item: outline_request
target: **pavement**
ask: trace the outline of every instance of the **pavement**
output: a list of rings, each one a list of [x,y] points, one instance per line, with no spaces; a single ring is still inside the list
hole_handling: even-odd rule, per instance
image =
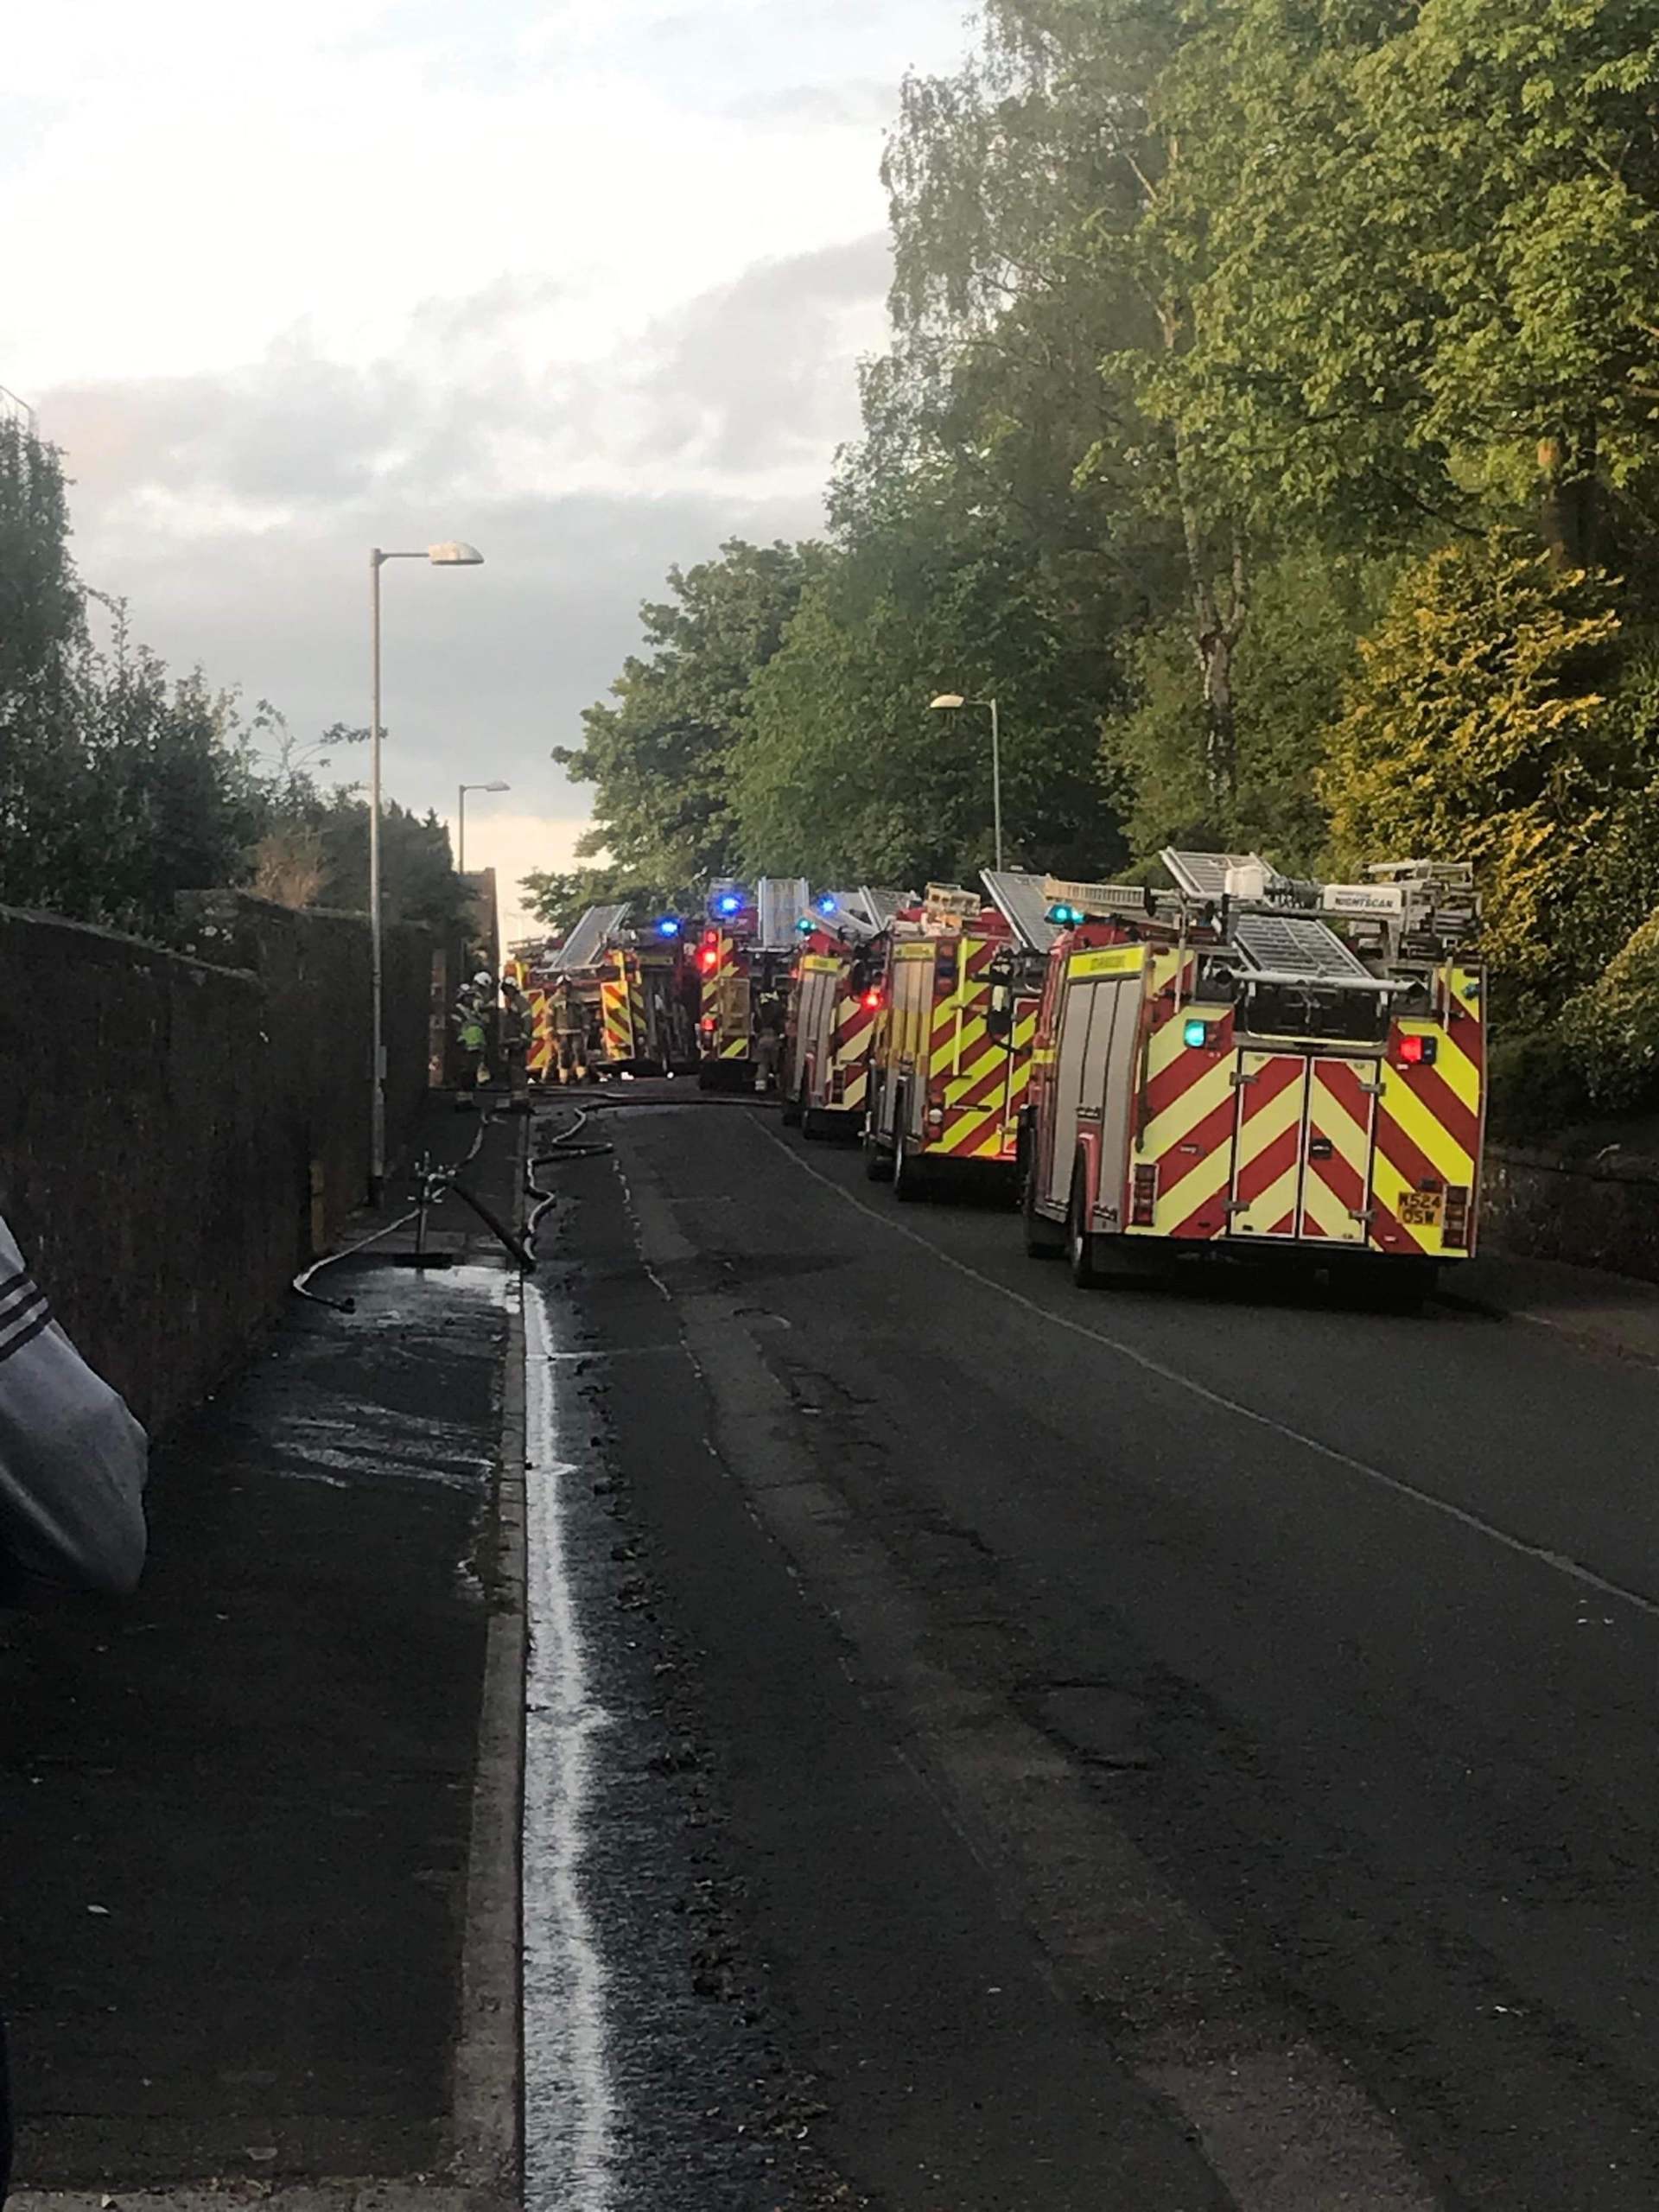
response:
[[[1493,1255],[1480,1257],[1449,1271],[1445,1282],[1445,1298],[1503,1319],[1550,1330],[1618,1356],[1651,1364],[1659,1363],[1659,1286],[1616,1274],[1535,1258]]]
[[[493,2188],[494,2176],[460,2173],[461,2147],[483,2157],[489,2129],[488,2033],[457,2111],[464,1938],[489,1901],[468,1891],[480,1805],[482,1703],[499,1592],[499,1516],[512,1266],[482,1224],[452,1198],[433,1218],[433,1241],[455,1264],[426,1273],[388,1264],[409,1231],[318,1274],[312,1290],[353,1311],[294,1298],[240,1379],[168,1439],[153,1460],[150,1563],[139,1596],[124,1606],[64,1605],[0,1626],[0,1782],[6,1897],[0,1979],[14,2050],[21,2202],[159,2190],[168,2203],[318,2187],[327,2202],[383,2201],[391,2184]],[[523,1123],[493,1123],[465,1179],[509,1217],[517,1205]],[[460,1157],[480,1125],[435,1103],[423,1141],[438,1159]],[[354,1237],[391,1217],[406,1195],[394,1185],[385,1212],[352,1225]],[[502,2094],[512,2108],[517,2023]]]

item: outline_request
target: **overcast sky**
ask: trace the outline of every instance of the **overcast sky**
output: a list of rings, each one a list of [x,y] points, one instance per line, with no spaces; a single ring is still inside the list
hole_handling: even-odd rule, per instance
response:
[[[289,0],[270,10],[194,0],[62,0],[8,17],[0,93],[0,376],[67,454],[79,562],[88,582],[130,600],[137,632],[173,662],[276,702],[303,736],[337,721],[367,721],[366,550],[463,537],[485,551],[483,569],[447,572],[402,563],[386,570],[387,785],[398,799],[452,817],[458,780],[511,779],[511,799],[468,799],[468,861],[506,874],[564,861],[588,803],[549,760],[638,641],[637,602],[729,535],[793,536],[814,531],[834,447],[856,429],[855,362],[881,342],[888,266],[878,162],[905,68],[948,69],[965,49],[968,0]]]

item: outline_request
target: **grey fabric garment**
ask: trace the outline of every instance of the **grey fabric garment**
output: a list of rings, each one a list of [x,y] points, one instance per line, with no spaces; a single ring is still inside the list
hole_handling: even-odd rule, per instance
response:
[[[5,1580],[118,1594],[130,1593],[137,1585],[147,1548],[143,1497],[147,1474],[148,1439],[118,1394],[92,1371],[55,1320],[4,1221],[0,1221],[0,1567],[10,1570]]]

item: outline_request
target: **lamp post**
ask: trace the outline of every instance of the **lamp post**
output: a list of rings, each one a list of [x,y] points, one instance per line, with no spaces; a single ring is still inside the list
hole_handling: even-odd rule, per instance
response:
[[[485,783],[461,784],[458,787],[458,824],[456,874],[465,874],[465,798],[468,791],[480,791],[490,793],[505,793],[511,790],[510,783],[496,780]]]
[[[1003,845],[1000,756],[1000,719],[998,701],[995,698],[969,698],[958,694],[944,693],[931,701],[931,710],[957,710],[967,706],[988,707],[991,729],[994,812],[995,865],[1000,873],[1003,866]]]
[[[380,574],[385,563],[397,558],[422,559],[439,567],[480,565],[484,557],[474,547],[460,542],[444,542],[419,551],[385,550],[377,547],[370,550],[372,704],[371,738],[371,806],[369,849],[369,892],[372,959],[371,1197],[378,1201],[385,1180],[385,1116],[384,1018],[384,929],[381,871],[382,749],[381,610]]]

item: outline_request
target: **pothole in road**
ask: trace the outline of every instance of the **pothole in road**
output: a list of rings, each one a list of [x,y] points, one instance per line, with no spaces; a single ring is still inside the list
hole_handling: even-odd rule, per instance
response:
[[[1088,1764],[1120,1770],[1144,1770],[1157,1764],[1157,1755],[1145,1738],[1149,1713],[1144,1701],[1105,1684],[1069,1683],[1048,1686],[1028,1693],[1023,1700],[1038,1726]]]

